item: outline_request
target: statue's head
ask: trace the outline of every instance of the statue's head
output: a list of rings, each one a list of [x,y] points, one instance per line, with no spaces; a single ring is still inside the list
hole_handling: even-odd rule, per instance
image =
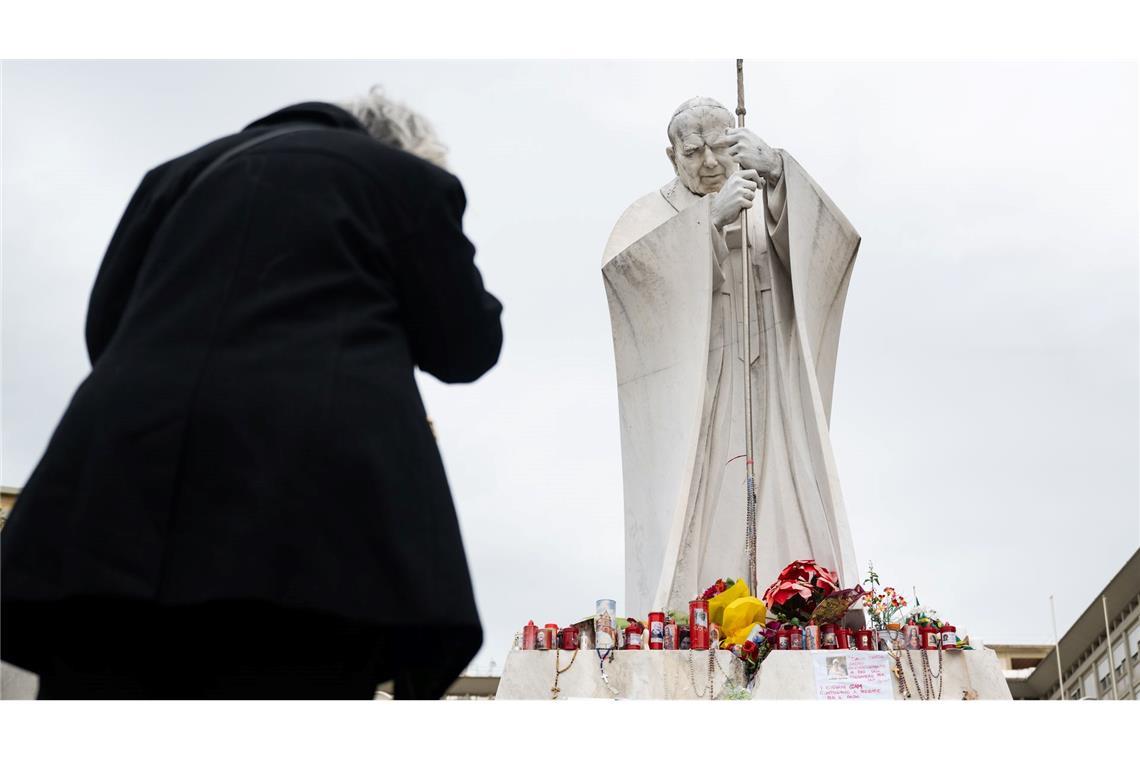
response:
[[[735,161],[726,152],[721,140],[727,129],[735,126],[735,120],[730,111],[714,99],[705,97],[694,97],[681,104],[674,113],[667,130],[670,144],[666,149],[666,153],[678,176],[688,189],[699,196],[719,191],[729,175],[736,167]]]

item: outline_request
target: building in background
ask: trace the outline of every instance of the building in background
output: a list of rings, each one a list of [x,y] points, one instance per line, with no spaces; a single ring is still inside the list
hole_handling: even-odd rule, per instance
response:
[[[3,527],[19,493],[19,489],[4,486],[0,486],[0,528]]]
[[[1025,682],[1042,661],[1053,654],[1054,646],[1046,644],[984,644],[985,648],[995,650],[1013,699],[1036,699]]]
[[[38,678],[33,674],[5,663],[0,663],[0,699],[34,699],[38,686]],[[0,528],[1,530],[9,515],[19,493],[20,489],[0,485]]]
[[[1065,699],[1140,699],[1140,549],[1132,556],[1101,592],[1095,595],[1088,607],[1060,639],[1059,648]],[[1014,699],[1061,699],[1061,680],[1058,676],[1057,657],[1052,647],[1048,647],[1048,653],[1026,678],[1007,677]],[[1105,613],[1101,598],[1106,599],[1109,634],[1106,634]]]

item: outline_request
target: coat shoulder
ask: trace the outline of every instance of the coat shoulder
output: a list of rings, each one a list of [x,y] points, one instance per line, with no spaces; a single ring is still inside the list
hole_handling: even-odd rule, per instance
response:
[[[278,146],[283,149],[308,147],[343,157],[379,183],[386,185],[397,183],[405,193],[448,191],[462,188],[461,183],[455,175],[440,167],[407,151],[386,145],[367,135],[345,130],[329,129],[298,136],[295,142]]]

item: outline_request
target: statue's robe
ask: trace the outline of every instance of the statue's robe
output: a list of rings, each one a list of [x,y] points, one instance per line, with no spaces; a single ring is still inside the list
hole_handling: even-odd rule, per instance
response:
[[[677,180],[635,202],[617,222],[606,247],[602,270],[611,314],[618,385],[625,509],[626,607],[632,613],[686,608],[687,603],[718,577],[747,578],[743,352],[741,296],[743,284],[739,226],[716,232],[710,217],[711,196],[697,196]],[[751,375],[757,500],[757,578],[762,590],[789,561],[811,558],[837,571],[846,586],[857,582],[857,565],[829,438],[829,421],[840,324],[847,289],[860,238],[850,223],[807,173],[785,152],[783,176],[749,212],[752,261]]]

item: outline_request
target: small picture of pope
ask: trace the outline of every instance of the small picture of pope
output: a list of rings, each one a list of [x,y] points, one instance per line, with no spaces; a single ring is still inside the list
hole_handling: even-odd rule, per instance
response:
[[[827,657],[827,671],[828,679],[846,679],[848,675],[846,660],[846,656]]]

